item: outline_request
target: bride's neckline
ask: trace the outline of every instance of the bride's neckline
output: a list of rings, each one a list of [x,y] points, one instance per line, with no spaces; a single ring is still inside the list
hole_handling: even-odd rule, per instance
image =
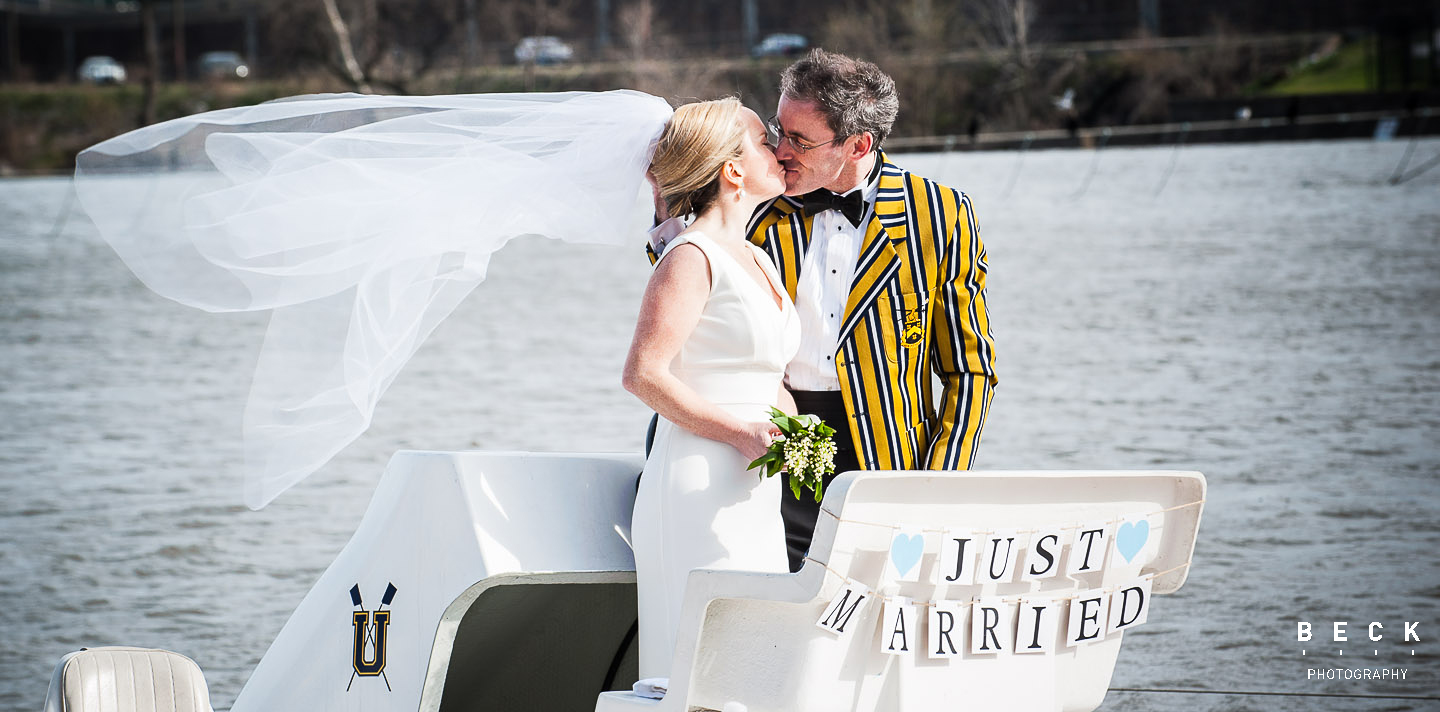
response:
[[[758,248],[748,241],[744,242],[747,252],[765,280],[763,285],[752,277],[740,262],[724,245],[701,230],[693,230],[680,234],[681,238],[698,234],[716,245],[736,267],[740,268],[746,280],[759,289],[768,293],[768,300],[778,312],[784,313],[784,301],[768,270],[759,261],[756,255]]]

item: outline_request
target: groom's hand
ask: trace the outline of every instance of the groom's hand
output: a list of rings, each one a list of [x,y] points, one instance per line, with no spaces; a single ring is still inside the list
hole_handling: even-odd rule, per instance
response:
[[[646,178],[652,189],[652,199],[654,207],[654,222],[653,224],[657,226],[669,218],[667,206],[661,195],[657,180],[651,171],[646,170]]]

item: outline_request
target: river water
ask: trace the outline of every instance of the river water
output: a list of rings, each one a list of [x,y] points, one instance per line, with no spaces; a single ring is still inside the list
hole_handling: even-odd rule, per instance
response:
[[[1440,691],[1440,290],[1440,169],[1394,186],[1386,182],[1408,149],[1412,169],[1440,153],[1440,139],[1415,143],[1369,141],[1001,153],[906,154],[898,163],[970,193],[989,252],[991,306],[1002,377],[976,466],[985,469],[1194,469],[1205,473],[1211,487],[1193,567],[1183,590],[1155,601],[1148,625],[1127,635],[1113,687],[1417,696]],[[640,251],[518,240],[495,257],[488,280],[433,336],[382,400],[371,430],[326,468],[257,513],[242,506],[237,435],[241,408],[264,327],[263,315],[210,315],[170,303],[143,288],[99,238],[62,178],[0,181],[0,592],[7,632],[0,664],[0,709],[39,710],[54,661],[77,647],[124,644],[178,649],[202,664],[216,708],[227,709],[286,618],[356,527],[389,454],[400,448],[638,452],[649,412],[619,387],[619,373],[649,266]],[[1295,698],[1112,691],[1102,710],[1422,710],[1434,702],[1332,697]],[[1307,669],[1406,668],[1405,681],[1308,680]],[[1297,643],[1296,621],[1312,621],[1321,642]],[[1348,621],[1349,643],[1330,642],[1332,622]],[[1382,642],[1360,642],[1371,621],[1384,624]],[[1404,622],[1418,622],[1419,642],[1403,640]]]

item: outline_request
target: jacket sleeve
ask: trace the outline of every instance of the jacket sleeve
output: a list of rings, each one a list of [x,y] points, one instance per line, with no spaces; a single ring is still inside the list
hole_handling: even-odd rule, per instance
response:
[[[931,308],[932,366],[943,384],[936,424],[932,429],[927,458],[928,469],[969,469],[973,463],[995,385],[994,350],[986,298],[987,263],[985,250],[979,235],[970,200],[963,192],[951,191],[956,209],[941,264],[942,283],[935,297],[940,302]]]
[[[652,227],[647,233],[646,252],[652,266],[657,263],[667,244],[682,232],[686,226],[683,220],[679,218],[670,218]]]

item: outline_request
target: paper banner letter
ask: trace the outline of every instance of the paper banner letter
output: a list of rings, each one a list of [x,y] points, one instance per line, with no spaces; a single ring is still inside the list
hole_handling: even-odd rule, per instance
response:
[[[977,546],[973,535],[969,530],[949,529],[944,532],[936,585],[970,585],[974,583],[976,554]]]
[[[857,612],[864,608],[864,604],[870,599],[870,591],[865,587],[857,583],[848,583],[832,599],[827,605],[820,619],[815,622],[817,626],[837,636],[843,635],[847,633],[846,627]]]
[[[935,601],[929,608],[927,624],[927,651],[930,658],[945,658],[957,656],[964,643],[965,613],[969,606],[956,601]]]
[[[970,653],[975,654],[993,654],[1010,651],[1010,646],[1014,639],[1013,610],[1001,597],[980,598],[972,605],[971,618],[971,638]]]
[[[1033,581],[1052,577],[1060,574],[1059,558],[1063,549],[1064,533],[1060,528],[1046,528],[1032,534],[1021,573],[1021,581]]]
[[[1018,536],[1014,530],[1003,530],[994,532],[986,537],[981,559],[982,564],[979,568],[978,578],[987,583],[1013,581],[1019,546],[1015,543]]]
[[[1107,606],[1109,595],[1102,590],[1096,589],[1077,593],[1069,603],[1069,613],[1066,640],[1067,645],[1073,647],[1103,640],[1105,635]]]
[[[925,547],[925,538],[921,529],[914,527],[902,527],[893,532],[884,580],[894,581],[915,582],[920,581],[921,562]]]
[[[1061,603],[1048,598],[1022,599],[1019,605],[1017,628],[1014,650],[1017,654],[1048,654],[1054,651],[1058,630],[1058,620]]]
[[[1066,574],[1072,576],[1101,570],[1104,566],[1110,537],[1110,524],[1096,523],[1091,525],[1080,526],[1075,529],[1066,565]]]
[[[894,655],[907,654],[911,652],[911,642],[913,637],[918,637],[918,630],[915,625],[916,619],[910,600],[900,597],[895,597],[885,601],[883,608],[884,612],[881,629],[883,639],[881,647],[884,653]]]
[[[1113,594],[1109,606],[1109,621],[1107,627],[1107,634],[1141,625],[1147,621],[1153,580],[1153,576],[1146,576],[1122,587]]]

